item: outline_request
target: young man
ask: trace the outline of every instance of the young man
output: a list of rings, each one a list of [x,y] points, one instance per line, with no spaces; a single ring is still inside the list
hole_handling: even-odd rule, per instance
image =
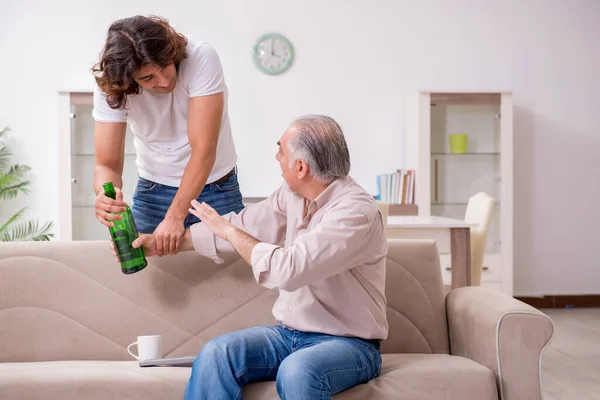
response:
[[[121,192],[126,126],[129,122],[134,135],[139,179],[134,195],[132,208],[138,231],[155,235],[158,255],[176,253],[185,228],[199,220],[188,212],[190,201],[196,199],[210,204],[221,214],[240,211],[243,207],[235,168],[237,157],[231,133],[227,102],[227,89],[220,60],[214,48],[209,43],[192,41],[177,32],[163,18],[136,16],[116,21],[110,26],[100,61],[92,68],[98,85],[94,93],[95,143],[96,159],[94,185],[97,196],[95,207],[96,218],[108,227],[117,216],[109,213],[125,210]],[[117,189],[117,200],[112,200],[103,194],[102,183],[112,181]]]
[[[333,119],[325,116],[305,116],[297,119],[280,139],[277,156],[286,184],[262,202],[248,207],[238,214],[219,215],[210,205],[193,200],[190,212],[202,220],[185,231],[181,250],[193,250],[218,262],[220,252],[235,251],[251,266],[258,285],[279,290],[279,297],[272,310],[279,325],[249,328],[219,336],[206,343],[195,362],[186,391],[186,399],[241,399],[243,385],[256,381],[275,380],[278,394],[283,399],[328,399],[334,394],[379,376],[381,367],[380,341],[388,336],[385,292],[385,262],[387,243],[382,219],[374,199],[348,175],[350,167],[349,153],[341,128]],[[143,246],[148,256],[156,255],[154,235],[143,235],[134,242],[135,247]]]

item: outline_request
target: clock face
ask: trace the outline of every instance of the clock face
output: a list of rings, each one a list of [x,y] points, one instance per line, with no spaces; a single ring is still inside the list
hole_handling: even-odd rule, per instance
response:
[[[286,71],[291,65],[294,57],[293,48],[288,39],[279,34],[269,33],[260,37],[254,48],[254,61],[257,67],[263,72],[270,75],[277,75]]]

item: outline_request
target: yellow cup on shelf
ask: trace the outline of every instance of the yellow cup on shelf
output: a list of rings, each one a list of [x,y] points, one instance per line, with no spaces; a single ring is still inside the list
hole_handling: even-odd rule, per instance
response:
[[[456,154],[461,154],[466,153],[467,150],[468,134],[462,133],[454,133],[449,135],[449,140],[450,152]]]

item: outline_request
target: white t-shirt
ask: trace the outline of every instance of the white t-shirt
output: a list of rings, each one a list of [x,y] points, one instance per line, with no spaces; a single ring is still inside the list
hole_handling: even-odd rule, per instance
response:
[[[228,110],[228,92],[220,59],[214,48],[209,43],[189,41],[187,47],[187,58],[180,62],[175,89],[170,94],[160,94],[145,90],[139,95],[129,95],[126,109],[112,109],[107,105],[105,93],[96,86],[94,94],[94,103],[93,116],[96,122],[126,122],[130,124],[137,156],[136,161],[139,176],[155,182],[171,186],[179,187],[183,173],[191,154],[191,149],[187,133],[188,102],[191,97],[208,95],[224,92],[224,106],[215,162],[207,180],[210,183],[220,179],[233,169],[237,161],[237,156],[232,136]]]

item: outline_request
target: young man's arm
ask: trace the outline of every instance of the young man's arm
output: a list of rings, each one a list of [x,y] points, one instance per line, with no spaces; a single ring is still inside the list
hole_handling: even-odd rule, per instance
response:
[[[121,191],[122,185],[122,177],[124,161],[124,155],[126,123],[122,122],[95,122],[94,140],[95,152],[94,189],[97,196],[95,203],[95,216],[101,223],[107,226],[113,226],[112,221],[121,217],[117,214],[111,214],[125,211],[125,205]],[[103,183],[112,182],[117,192],[117,196],[115,200],[104,196]]]
[[[184,232],[183,222],[188,213],[190,201],[197,198],[205,185],[216,159],[216,155],[224,104],[223,92],[218,94],[190,98],[188,110],[188,138],[191,149],[191,156],[184,170],[181,183],[163,221],[159,224],[154,232],[157,243],[157,251],[159,255],[168,254],[175,254],[180,244],[180,240]]]
[[[94,91],[93,100],[94,106],[92,114],[95,121],[94,130],[94,151],[95,155],[94,188],[97,197],[95,203],[95,216],[103,225],[113,226],[112,220],[120,218],[119,214],[110,214],[124,211],[126,205],[123,201],[122,186],[122,176],[124,163],[125,143],[127,120],[127,114],[123,109],[111,109],[107,102],[106,95],[97,85]],[[102,185],[107,182],[113,182],[117,195],[115,200],[105,197]]]

